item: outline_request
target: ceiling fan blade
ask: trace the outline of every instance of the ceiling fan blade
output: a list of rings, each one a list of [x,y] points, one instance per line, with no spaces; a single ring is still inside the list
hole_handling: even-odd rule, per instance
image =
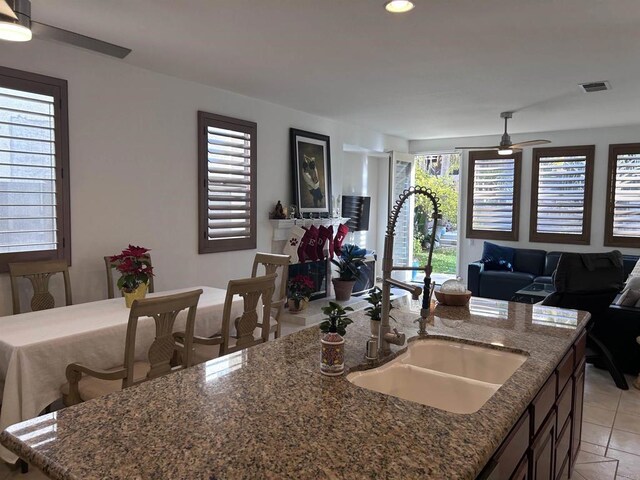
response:
[[[3,15],[11,18],[12,19],[17,20],[18,18],[14,11],[12,9],[6,1],[7,0],[0,0],[0,15]]]
[[[547,144],[551,143],[550,141],[541,139],[539,140],[534,140],[522,142],[515,143],[510,146],[514,148],[519,148],[531,146]]]
[[[131,51],[130,49],[99,40],[94,38],[35,21],[31,22],[33,34],[39,37],[62,42],[122,59],[126,57]]]
[[[463,146],[461,147],[454,147],[455,149],[466,150],[496,150],[500,148],[499,146]]]

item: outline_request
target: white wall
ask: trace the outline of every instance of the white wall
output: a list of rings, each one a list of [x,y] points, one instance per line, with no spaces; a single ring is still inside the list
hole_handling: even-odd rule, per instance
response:
[[[609,144],[640,142],[640,126],[624,126],[609,128],[591,129],[512,135],[513,142],[542,138],[552,141],[549,146],[596,145],[593,199],[591,225],[591,244],[587,246],[540,243],[529,242],[529,227],[531,199],[532,149],[527,147],[523,153],[519,241],[515,242],[500,241],[495,243],[510,245],[515,247],[562,251],[588,252],[612,250],[613,248],[604,246],[604,219],[606,204],[606,190],[608,155]],[[468,263],[481,259],[483,240],[467,239],[465,235],[466,227],[466,197],[468,173],[468,151],[463,154],[463,167],[461,173],[461,214],[458,270],[462,277],[466,277]],[[417,153],[430,152],[450,152],[458,145],[495,145],[501,135],[492,136],[410,141],[409,151]],[[617,248],[624,253],[640,255],[640,249]]]
[[[122,61],[65,45],[35,40],[26,44],[3,43],[0,49],[0,65],[66,79],[69,83],[72,262],[71,274],[74,303],[106,298],[106,283],[102,260],[103,255],[117,253],[130,242],[151,248],[157,275],[156,290],[202,285],[224,287],[229,279],[248,275],[255,250],[203,255],[197,255],[197,168],[196,111],[201,110],[258,122],[258,250],[270,251],[272,231],[267,216],[277,200],[291,204],[291,191],[288,128],[293,127],[329,135],[331,139],[333,192],[342,192],[343,144],[350,144],[374,151],[396,150],[407,151],[407,141],[352,125],[341,123],[215,88],[140,69]],[[0,314],[11,314],[8,277],[3,274],[0,278]]]

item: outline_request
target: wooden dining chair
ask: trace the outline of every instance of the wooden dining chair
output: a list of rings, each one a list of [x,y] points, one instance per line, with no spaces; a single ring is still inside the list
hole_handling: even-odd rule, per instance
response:
[[[210,359],[259,344],[267,341],[270,333],[269,320],[261,324],[261,333],[259,338],[254,338],[254,332],[258,328],[259,318],[258,312],[260,300],[262,304],[262,318],[270,319],[271,300],[275,286],[276,273],[269,275],[229,281],[227,288],[223,312],[222,333],[207,337],[193,336],[193,344],[195,349],[194,363],[201,363]],[[236,296],[243,297],[243,312],[241,316],[232,319],[232,308]],[[207,346],[219,346],[219,352],[206,355],[202,349],[198,349],[198,345]],[[232,320],[236,331],[235,335],[231,336],[231,326]]]
[[[71,305],[72,301],[71,288],[68,267],[66,260],[47,260],[45,261],[21,262],[8,264],[10,276],[12,295],[13,313],[17,314],[21,313],[20,297],[20,291],[18,281],[21,277],[29,280],[33,288],[33,295],[31,299],[30,304],[32,311],[36,311],[50,309],[55,307],[55,299],[49,291],[49,281],[52,275],[59,273],[63,273],[66,305]]]
[[[107,279],[107,288],[108,298],[110,299],[115,297],[114,280],[113,275],[113,271],[116,267],[118,263],[110,261],[111,256],[105,256],[104,259],[106,271]],[[154,293],[154,277],[150,275],[148,285],[148,293]],[[148,261],[151,266],[151,258],[149,254],[145,254],[144,256]]]
[[[70,363],[66,369],[67,383],[61,387],[64,405],[69,406],[102,396],[187,367],[192,366],[192,343],[197,304],[203,291],[201,289],[188,292],[133,301],[130,312],[125,341],[124,361],[122,366],[106,370],[94,369],[79,363]],[[140,317],[152,317],[155,322],[155,338],[148,351],[146,361],[135,361],[135,351],[138,322]],[[174,325],[177,315],[184,309],[188,309],[185,329],[182,333],[182,342],[176,342],[173,335]],[[176,358],[175,352],[179,353],[180,363],[172,366],[172,359]]]
[[[255,256],[253,264],[251,277],[255,278],[258,274],[258,270],[261,265],[264,269],[264,274],[268,275],[273,273],[277,274],[279,278],[276,282],[273,298],[271,304],[270,327],[269,336],[272,332],[277,340],[281,334],[281,326],[280,321],[287,299],[287,293],[288,271],[291,256],[287,255],[262,253],[258,252]],[[262,328],[262,323],[258,322],[258,327]]]

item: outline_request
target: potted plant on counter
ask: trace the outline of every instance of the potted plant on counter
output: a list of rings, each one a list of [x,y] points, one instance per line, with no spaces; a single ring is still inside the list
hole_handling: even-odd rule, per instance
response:
[[[364,264],[365,260],[365,250],[351,244],[343,246],[341,256],[336,259],[331,259],[332,263],[338,267],[338,278],[332,279],[335,293],[335,299],[338,301],[345,301],[350,299],[356,281],[360,275],[360,271]]]
[[[117,287],[122,291],[125,298],[126,307],[130,308],[134,300],[145,298],[149,281],[153,274],[153,269],[148,255],[149,249],[138,246],[129,245],[127,249],[123,250],[120,254],[116,255],[110,257],[111,266],[120,272],[121,276],[117,282]]]
[[[288,306],[290,312],[299,312],[305,309],[308,305],[309,297],[314,290],[314,284],[312,279],[306,275],[298,274],[288,282]]]
[[[334,302],[329,302],[328,306],[322,308],[323,313],[328,316],[320,325],[320,330],[325,334],[321,340],[321,349],[322,347],[320,368],[322,374],[329,376],[334,376],[341,375],[344,370],[344,340],[342,336],[346,334],[346,327],[353,322],[347,316],[349,312],[354,310],[350,307],[344,307]]]

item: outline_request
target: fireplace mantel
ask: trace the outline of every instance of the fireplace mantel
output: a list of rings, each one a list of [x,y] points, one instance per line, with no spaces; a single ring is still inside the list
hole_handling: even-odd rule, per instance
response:
[[[269,219],[273,228],[273,242],[282,242],[288,239],[290,229],[294,226],[308,227],[314,225],[317,227],[322,225],[327,226],[332,226],[336,227],[347,222],[350,218],[327,218],[323,219]],[[274,247],[274,253],[281,253],[281,248],[279,252]]]

